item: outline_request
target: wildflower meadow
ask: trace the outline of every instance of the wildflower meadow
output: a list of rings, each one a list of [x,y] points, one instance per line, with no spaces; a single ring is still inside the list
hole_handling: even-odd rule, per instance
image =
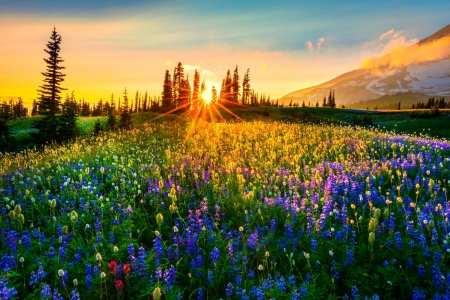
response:
[[[372,299],[450,299],[450,239],[449,216],[450,142],[419,136],[401,135],[383,131],[324,124],[291,124],[279,122],[203,123],[192,124],[170,121],[160,124],[146,123],[128,131],[102,133],[98,136],[77,138],[76,142],[0,155],[0,240],[0,299]]]

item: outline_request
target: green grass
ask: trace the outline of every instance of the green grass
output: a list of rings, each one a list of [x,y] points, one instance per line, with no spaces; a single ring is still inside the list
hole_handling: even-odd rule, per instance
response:
[[[398,133],[417,134],[425,134],[431,137],[450,139],[450,115],[450,110],[442,110],[440,116],[433,117],[426,119],[419,119],[411,118],[411,110],[391,111],[382,111],[313,107],[298,108],[286,107],[233,107],[231,112],[221,109],[220,116],[212,110],[212,119],[210,111],[206,110],[203,119],[216,122],[225,121],[273,121],[319,123],[329,123],[347,125],[352,125],[355,120],[361,120],[365,117],[371,117],[374,126]],[[15,138],[18,150],[23,150],[34,145],[30,137],[33,122],[38,117],[16,119],[9,123],[12,134]],[[183,113],[168,115],[163,115],[151,112],[146,112],[132,115],[133,125],[137,126],[147,122],[155,122],[172,121],[183,122],[188,120]],[[80,135],[84,136],[93,134],[94,124],[98,119],[103,127],[106,128],[107,117],[102,117],[80,117],[77,123],[80,131]]]

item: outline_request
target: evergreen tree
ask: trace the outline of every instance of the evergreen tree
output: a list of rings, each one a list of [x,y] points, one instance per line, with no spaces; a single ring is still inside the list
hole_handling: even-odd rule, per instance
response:
[[[332,93],[331,88],[329,94],[327,104],[326,106],[331,107],[332,107]]]
[[[37,116],[38,112],[38,105],[36,101],[36,99],[34,99],[32,105],[31,117],[32,116]]]
[[[218,101],[217,95],[217,91],[215,87],[213,85],[211,92],[211,103],[214,104]]]
[[[162,99],[162,108],[163,112],[167,112],[171,109],[172,97],[172,87],[171,78],[170,74],[168,70],[166,70],[164,82],[163,86]]]
[[[305,108],[305,106],[306,108],[305,103],[303,100],[302,107]]]
[[[111,106],[107,100],[103,106],[103,108],[101,114],[103,116],[108,116],[109,112],[111,108]]]
[[[182,102],[184,83],[184,67],[183,67],[181,62],[179,62],[177,66],[174,69],[173,79],[172,86],[172,90],[175,107],[177,107],[184,104],[180,102]]]
[[[130,129],[131,127],[131,121],[130,110],[128,100],[128,95],[126,87],[125,87],[123,95],[124,99],[123,98],[123,103],[122,112],[120,116],[119,127],[125,129]]]
[[[231,101],[232,102],[233,97],[232,94],[232,80],[230,70],[228,70],[227,73],[225,80],[225,100],[227,103],[228,105]]]
[[[201,85],[200,94],[200,99],[198,100],[202,100],[200,102],[200,106],[202,106],[206,105],[205,101],[203,97],[204,92],[206,91],[206,87],[205,80],[203,80]]]
[[[94,129],[93,134],[94,136],[98,136],[103,130],[103,126],[101,124],[99,120],[97,120],[94,125]]]
[[[76,122],[77,118],[76,109],[76,102],[71,100],[68,96],[62,107],[62,114],[60,118],[60,122],[58,130],[58,141],[72,140],[79,134],[78,127]]]
[[[325,97],[324,95],[323,104],[322,102],[322,107],[326,107],[327,105],[326,95]]]
[[[317,100],[316,105],[316,107],[319,107],[319,104]]]
[[[112,93],[111,100],[112,104],[109,111],[108,112],[108,119],[106,125],[106,129],[109,131],[115,131],[117,126],[117,121],[115,116],[115,112],[114,97]]]
[[[193,88],[192,103],[192,107],[194,108],[198,107],[198,103],[200,95],[200,75],[196,68],[194,74]]]
[[[239,99],[239,93],[240,87],[239,80],[238,67],[236,64],[236,67],[234,71],[232,83],[232,91],[231,100],[232,102],[237,104]]]
[[[219,96],[219,100],[220,102],[225,101],[225,79],[223,79],[220,92]]]
[[[401,110],[401,102],[399,102],[398,105],[398,110]]]
[[[6,102],[4,100],[0,106],[0,151],[7,151],[13,149],[14,149],[14,144],[15,140],[14,139],[11,135],[9,125],[7,124],[9,120],[10,122],[11,116],[11,111],[10,107]]]
[[[242,104],[245,105],[249,104],[249,99],[251,87],[250,89],[250,80],[249,73],[250,69],[247,69],[247,72],[245,73],[242,85]]]
[[[48,58],[44,58],[46,65],[46,71],[41,73],[44,77],[44,83],[38,91],[39,93],[39,109],[38,114],[44,117],[34,121],[33,126],[37,131],[37,132],[31,134],[35,141],[39,143],[50,142],[54,140],[58,140],[58,123],[57,114],[59,109],[61,98],[60,93],[65,89],[60,86],[66,75],[61,72],[65,67],[61,66],[62,60],[60,56],[60,49],[61,37],[54,28],[50,37],[50,41],[46,44],[47,48],[43,50],[49,55]]]
[[[144,112],[147,111],[147,100],[148,94],[147,96],[147,92],[146,90],[143,101],[142,109]]]
[[[185,95],[184,104],[186,105],[186,109],[188,109],[190,108],[191,100],[191,88],[189,80],[189,79],[188,75],[185,81],[185,85],[184,87],[185,91]]]

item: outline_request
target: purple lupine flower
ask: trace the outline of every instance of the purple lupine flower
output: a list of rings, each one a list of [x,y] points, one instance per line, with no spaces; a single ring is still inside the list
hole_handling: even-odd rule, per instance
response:
[[[204,293],[202,288],[199,288],[197,292],[197,300],[203,300],[205,297]]]
[[[9,288],[9,281],[6,277],[2,276],[1,278],[0,276],[0,299],[12,299],[16,297],[18,293],[15,287]]]
[[[156,255],[155,260],[155,265],[159,265],[160,264],[160,260],[163,258],[163,254],[164,250],[162,241],[160,236],[157,236],[153,241],[154,245],[153,250],[154,251]]]
[[[43,298],[46,299],[52,296],[51,288],[50,285],[45,283],[46,284],[43,284],[40,294],[42,299]]]
[[[169,269],[164,272],[164,281],[167,287],[167,290],[170,290],[170,287],[176,283],[176,271],[174,266],[172,264],[171,267]]]
[[[144,247],[141,246],[138,250],[138,256],[137,260],[139,265],[139,274],[142,276],[147,276],[147,264],[146,262],[147,254],[144,248]]]
[[[128,252],[129,259],[131,259],[132,255],[133,257],[135,253],[135,249],[133,244],[129,244],[127,248]]]
[[[258,239],[258,235],[255,231],[255,233],[251,234],[248,239],[247,241],[247,245],[250,250],[257,250]]]
[[[215,246],[214,249],[211,251],[210,255],[211,261],[211,265],[215,265],[216,263],[220,258],[220,252]]]
[[[75,289],[76,290],[72,290],[70,295],[70,299],[73,300],[81,300],[81,298],[79,292]]]
[[[231,282],[229,282],[226,287],[226,297],[228,298],[232,296],[234,288]]]

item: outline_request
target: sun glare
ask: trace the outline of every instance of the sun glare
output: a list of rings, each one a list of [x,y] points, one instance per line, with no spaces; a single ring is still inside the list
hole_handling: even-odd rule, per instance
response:
[[[203,100],[205,103],[205,104],[209,105],[211,102],[211,93],[206,90],[202,92],[201,96]]]

